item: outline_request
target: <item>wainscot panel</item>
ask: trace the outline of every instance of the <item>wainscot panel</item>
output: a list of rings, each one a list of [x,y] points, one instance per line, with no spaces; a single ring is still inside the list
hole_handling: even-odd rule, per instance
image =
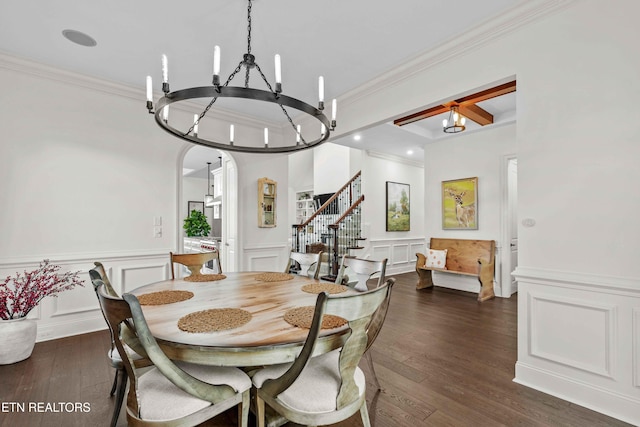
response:
[[[290,248],[290,247],[285,244],[280,245],[256,246],[244,247],[244,261],[243,265],[247,267],[242,270],[251,271],[269,271],[282,272],[287,264]]]
[[[640,388],[638,384],[638,357],[640,297],[640,279],[587,275],[579,273],[528,268],[519,266],[514,273],[519,285],[518,315],[523,321],[518,321],[518,359],[514,381],[636,425],[640,425]]]
[[[425,244],[425,239],[420,237],[418,238],[377,239],[372,239],[369,243],[369,255],[363,257],[377,260],[388,258],[386,272],[387,276],[415,271],[415,252],[424,252]]]
[[[95,331],[106,328],[89,276],[88,271],[94,267],[93,261],[102,262],[116,290],[124,290],[129,291],[141,285],[168,278],[169,248],[165,252],[142,253],[130,252],[125,254],[101,253],[75,255],[54,255],[50,256],[51,264],[61,265],[61,272],[70,271],[79,271],[85,286],[59,294],[57,298],[47,297],[30,313],[29,318],[35,318],[38,323],[37,342],[44,341]],[[37,268],[41,260],[37,259],[6,259],[0,261],[0,277],[12,276],[17,272],[30,271]]]

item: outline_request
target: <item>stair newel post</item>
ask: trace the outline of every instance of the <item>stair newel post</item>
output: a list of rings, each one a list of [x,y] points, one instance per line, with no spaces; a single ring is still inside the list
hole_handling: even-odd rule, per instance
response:
[[[299,250],[298,239],[297,225],[293,224],[292,227],[292,234],[291,238],[292,244],[292,249],[293,251],[297,251]]]
[[[339,251],[338,232],[339,224],[333,224],[328,226],[333,232],[333,238],[330,240],[333,240],[333,259],[331,267],[331,272],[332,276],[336,277],[338,273],[339,263]]]

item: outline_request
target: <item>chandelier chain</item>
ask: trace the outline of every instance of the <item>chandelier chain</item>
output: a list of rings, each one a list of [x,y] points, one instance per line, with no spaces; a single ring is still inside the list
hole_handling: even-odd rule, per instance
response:
[[[252,1],[250,0],[248,2],[248,30],[247,45],[248,43],[247,49],[247,53],[251,55],[251,36],[252,22],[251,17]]]
[[[256,62],[255,66],[268,88],[276,97],[278,100],[278,95],[273,89],[271,85],[262,71],[258,64]],[[296,126],[293,121],[288,112],[280,102],[277,102],[285,116],[289,122],[293,130],[297,135],[297,130]],[[301,142],[307,144],[301,134],[300,136]]]
[[[191,134],[195,128],[196,124],[200,122],[210,109],[216,101],[217,101],[218,97],[213,97],[209,104],[205,108],[199,116],[197,121],[192,125],[186,133],[184,133],[185,136]],[[242,65],[242,60],[231,74],[223,85],[224,87],[228,86],[231,81],[234,77],[241,69]]]

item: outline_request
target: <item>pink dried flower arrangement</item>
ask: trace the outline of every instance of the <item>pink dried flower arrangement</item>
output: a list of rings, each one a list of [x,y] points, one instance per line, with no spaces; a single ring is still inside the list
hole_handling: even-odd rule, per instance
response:
[[[80,272],[68,272],[61,274],[56,272],[62,267],[50,264],[49,260],[44,260],[36,270],[29,272],[25,271],[23,275],[17,272],[15,277],[8,276],[0,285],[0,319],[6,320],[24,317],[46,296],[57,296],[60,292],[72,289],[76,286],[84,286],[83,282],[78,276]]]

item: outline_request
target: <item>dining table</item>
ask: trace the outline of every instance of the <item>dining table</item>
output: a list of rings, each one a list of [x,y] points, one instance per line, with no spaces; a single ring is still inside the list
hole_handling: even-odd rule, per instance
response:
[[[138,287],[130,292],[142,301],[147,296],[166,294],[193,294],[190,298],[177,302],[141,305],[144,316],[152,334],[170,359],[217,366],[251,367],[277,364],[293,361],[304,345],[309,329],[289,324],[284,318],[288,311],[302,307],[314,306],[317,298],[318,288],[337,285],[302,275],[252,271],[240,272],[230,272],[219,275],[213,281],[190,281],[186,278],[169,279]],[[193,313],[207,311],[238,310],[239,309],[251,318],[242,325],[228,329],[205,332],[192,332],[179,328],[179,322]],[[348,334],[348,324],[334,328],[322,330],[314,348],[314,355],[322,354],[343,346]],[[358,292],[345,286],[344,295]],[[261,280],[268,275],[275,276],[268,281]],[[315,288],[316,292],[309,292],[310,287]]]

